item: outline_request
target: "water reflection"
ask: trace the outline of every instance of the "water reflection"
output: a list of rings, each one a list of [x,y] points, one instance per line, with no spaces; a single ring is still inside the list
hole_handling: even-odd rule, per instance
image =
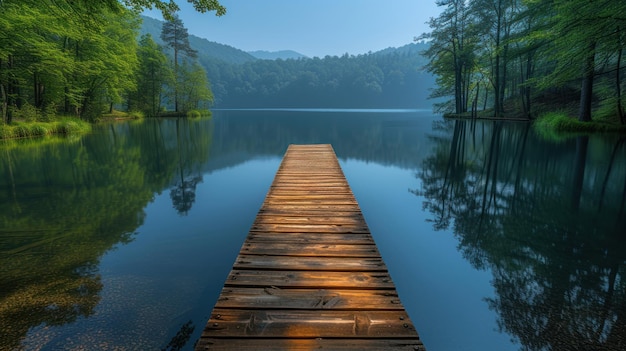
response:
[[[41,325],[56,326],[72,323],[79,318],[93,315],[103,287],[98,268],[101,256],[115,247],[132,242],[135,230],[144,222],[144,209],[157,193],[168,187],[180,175],[184,175],[186,191],[190,187],[187,179],[197,179],[198,164],[207,161],[212,134],[201,129],[202,122],[176,121],[176,128],[169,127],[173,120],[157,121],[147,121],[142,124],[110,124],[98,133],[74,142],[12,144],[2,147],[0,155],[0,189],[0,218],[0,333],[0,350],[19,349],[21,341],[31,328]],[[184,196],[182,201],[187,211],[190,206],[192,197]]]
[[[84,348],[95,338],[112,348],[191,349],[203,325],[289,143],[332,143],[381,247],[389,267],[398,267],[393,274],[396,284],[416,293],[402,296],[406,306],[418,306],[415,302],[446,307],[451,299],[458,299],[456,307],[470,305],[473,317],[484,311],[483,319],[498,318],[500,330],[528,349],[616,349],[623,346],[626,290],[624,283],[625,242],[626,142],[618,137],[582,137],[557,144],[539,139],[526,124],[446,122],[433,123],[430,113],[399,112],[269,111],[219,111],[212,120],[148,120],[138,124],[112,124],[82,139],[53,143],[0,147],[0,275],[0,349],[31,349]],[[461,269],[442,264],[439,272],[426,252],[441,252],[442,262],[456,259],[453,242],[448,253],[427,246],[433,225],[437,230],[453,229],[458,249],[472,266],[486,271],[480,287],[472,286],[476,296],[488,296],[489,311],[482,301],[465,299],[470,286],[458,276],[474,270],[460,258]],[[464,339],[453,345],[469,344],[466,329],[443,316],[459,319],[458,312],[432,308],[408,311],[423,325],[438,325],[431,334],[455,325],[457,329],[444,332]],[[496,335],[489,326],[471,336],[507,348],[508,336]],[[446,295],[435,289],[464,289],[456,295]],[[412,190],[419,198],[405,191],[416,183],[416,172],[422,185]],[[425,213],[415,214],[423,198]],[[420,280],[415,290],[406,282]],[[450,281],[434,286],[444,275]],[[432,223],[422,224],[422,217],[429,217]],[[418,257],[428,257],[429,262],[415,261]]]
[[[426,198],[424,206],[431,214],[434,228],[438,230],[453,228],[461,253],[475,268],[491,270],[496,296],[488,300],[489,308],[497,312],[500,331],[508,333],[529,350],[565,349],[621,350],[626,347],[626,286],[624,278],[626,263],[626,217],[625,213],[626,185],[626,151],[624,138],[583,136],[555,145],[537,138],[527,124],[514,125],[501,122],[473,123],[466,121],[448,121],[437,124],[438,132],[431,139],[436,142],[433,153],[425,159],[418,175],[423,187],[412,191]]]

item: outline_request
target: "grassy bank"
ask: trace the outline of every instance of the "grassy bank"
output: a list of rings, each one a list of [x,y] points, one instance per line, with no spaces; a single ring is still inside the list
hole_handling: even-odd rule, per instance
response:
[[[143,119],[145,116],[143,112],[139,111],[134,111],[126,112],[114,110],[114,111],[107,113],[103,114],[95,120],[98,121],[103,121],[120,120]]]
[[[0,125],[0,139],[12,139],[36,137],[55,135],[68,135],[85,134],[91,132],[92,128],[90,123],[74,118],[67,117],[54,122],[15,122],[9,125]]]
[[[213,113],[209,110],[189,110],[191,111],[183,112],[173,112],[175,111],[160,112],[158,116],[156,117],[171,118],[181,118],[179,117],[193,118],[211,117]]]
[[[534,127],[540,130],[549,130],[555,132],[591,133],[592,132],[617,133],[626,133],[626,126],[617,124],[594,120],[589,122],[581,122],[574,118],[570,117],[564,112],[551,112],[541,115],[534,123]]]

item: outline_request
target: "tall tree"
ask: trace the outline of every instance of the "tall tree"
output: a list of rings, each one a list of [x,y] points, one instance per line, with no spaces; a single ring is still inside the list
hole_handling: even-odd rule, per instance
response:
[[[466,1],[460,0],[438,0],[437,5],[445,8],[437,18],[431,18],[429,25],[433,32],[425,33],[415,40],[426,40],[430,42],[430,47],[425,51],[425,55],[430,59],[426,69],[438,76],[438,89],[433,93],[433,97],[439,97],[447,95],[454,95],[454,112],[459,115],[468,111],[468,100],[472,77],[475,67],[475,56],[477,37],[471,33],[470,14]],[[444,107],[448,111],[453,109]]]
[[[134,77],[137,65],[136,46],[136,40],[138,25],[137,17],[130,12],[114,13],[109,12],[104,14],[107,18],[105,27],[86,33],[76,40],[72,41],[71,50],[75,63],[75,68],[67,79],[71,81],[70,90],[70,102],[79,116],[90,119],[96,117],[103,112],[105,107],[121,101],[122,95],[136,87]]]
[[[180,105],[182,112],[187,112],[196,109],[205,109],[209,107],[206,105],[202,106],[203,101],[204,103],[209,104],[213,102],[213,95],[209,85],[208,79],[205,70],[196,61],[190,64],[186,61],[184,61],[180,68],[180,81],[178,81]]]
[[[182,21],[176,14],[162,26],[161,38],[166,44],[168,46],[173,49],[174,57],[173,63],[174,81],[174,97],[175,111],[179,113],[179,90],[178,92],[179,84],[179,54],[185,55],[190,58],[194,58],[197,57],[197,52],[191,48],[188,38],[188,31],[184,26]]]
[[[482,36],[483,52],[487,54],[487,60],[491,73],[489,77],[494,93],[494,106],[493,108],[495,117],[501,117],[504,111],[505,89],[506,85],[509,41],[513,19],[515,1],[511,0],[477,0],[472,3],[472,12],[476,17],[475,23]]]
[[[138,53],[139,65],[137,76],[137,91],[132,95],[130,106],[143,112],[150,116],[157,116],[161,106],[163,87],[167,82],[172,80],[170,76],[172,73],[167,63],[167,58],[163,52],[161,47],[153,40],[151,34],[146,34],[140,38]]]

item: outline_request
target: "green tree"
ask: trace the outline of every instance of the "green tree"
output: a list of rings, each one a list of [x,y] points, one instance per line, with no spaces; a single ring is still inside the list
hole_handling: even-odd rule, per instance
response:
[[[205,70],[196,61],[190,64],[186,61],[184,61],[180,68],[179,79],[177,85],[179,88],[179,93],[180,105],[182,112],[187,112],[196,109],[207,109],[209,104],[213,102],[213,95],[209,86],[209,82]],[[205,106],[201,104],[205,102]]]
[[[70,40],[71,53],[74,59],[74,69],[68,77],[69,84],[68,95],[69,102],[78,116],[90,119],[95,117],[102,113],[106,107],[110,107],[114,103],[120,102],[125,92],[135,89],[135,82],[134,77],[137,65],[136,35],[139,23],[136,16],[129,12],[103,14],[108,19],[105,26],[100,29],[86,33],[76,40]]]
[[[501,117],[504,111],[505,90],[507,81],[507,69],[509,58],[509,46],[514,17],[516,13],[516,5],[517,1],[509,0],[480,0],[472,2],[472,12],[476,17],[474,21],[481,36],[481,42],[484,43],[482,51],[485,56],[484,65],[490,68],[489,80],[492,86],[494,94],[494,101],[493,108],[495,117]]]
[[[73,62],[70,56],[65,53],[59,43],[58,38],[78,35],[79,30],[68,26],[65,20],[56,16],[55,13],[46,8],[25,3],[21,4],[14,1],[6,1],[0,4],[0,115],[5,123],[11,123],[13,114],[25,104],[30,104],[39,108],[44,108],[46,104],[53,105],[61,94],[58,87],[62,85],[66,75],[73,67]],[[41,27],[39,23],[46,23],[47,27]]]
[[[427,65],[427,69],[438,77],[437,82],[437,87],[431,97],[454,96],[453,109],[449,104],[444,104],[440,109],[446,111],[453,111],[457,114],[467,112],[470,88],[475,68],[477,36],[472,32],[470,10],[465,0],[440,0],[436,4],[445,8],[437,18],[431,18],[429,25],[433,32],[425,33],[415,40],[426,40],[430,42],[430,47],[423,53],[431,60]]]
[[[175,111],[179,113],[179,83],[180,79],[179,72],[179,54],[183,54],[190,58],[197,58],[197,52],[191,48],[188,38],[188,32],[182,21],[177,15],[173,15],[171,19],[166,21],[162,29],[161,38],[173,51],[173,64],[174,80],[173,84],[174,92],[174,99]]]
[[[132,95],[131,101],[129,109],[134,108],[144,112],[150,116],[157,116],[161,106],[164,85],[171,80],[171,71],[167,62],[167,58],[162,49],[152,38],[150,33],[141,37],[138,51],[139,67],[137,73],[137,89]]]
[[[153,7],[159,9],[163,14],[166,19],[172,19],[175,17],[175,13],[180,9],[174,0],[167,1],[159,0],[122,0],[124,4],[133,8],[138,12],[144,9],[152,9]],[[219,16],[226,14],[226,8],[220,4],[218,0],[187,0],[187,2],[191,3],[196,11],[203,13],[210,11],[216,11],[216,15]],[[109,1],[115,2],[115,0],[107,0]]]

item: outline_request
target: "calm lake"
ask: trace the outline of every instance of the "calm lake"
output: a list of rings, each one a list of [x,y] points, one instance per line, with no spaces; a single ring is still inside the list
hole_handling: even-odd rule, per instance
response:
[[[80,138],[0,143],[0,350],[191,350],[201,332],[287,148],[290,143],[331,143],[411,317],[428,350],[624,350],[626,344],[626,137],[598,136],[545,140],[525,123],[446,121],[426,110],[216,110],[212,119],[188,120],[167,119],[99,125],[93,134]]]

